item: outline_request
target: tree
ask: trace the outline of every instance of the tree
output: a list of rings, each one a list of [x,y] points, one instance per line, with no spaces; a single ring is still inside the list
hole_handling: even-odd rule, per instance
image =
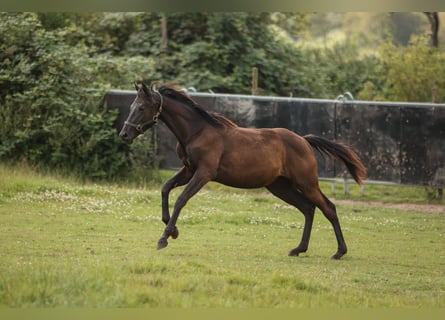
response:
[[[175,82],[187,87],[192,86],[204,91],[250,93],[251,67],[258,66],[260,71],[260,85],[264,91],[273,94],[288,94],[293,91],[291,83],[285,83],[293,74],[298,73],[300,68],[296,65],[302,57],[291,44],[276,39],[276,29],[292,34],[306,28],[305,15],[299,14],[255,13],[192,13],[146,13],[141,16],[141,27],[131,35],[123,54],[138,54],[156,59],[156,73],[161,75],[161,80]],[[147,80],[153,80],[152,75],[147,75]],[[287,64],[287,68],[282,65]]]
[[[431,102],[432,98],[432,92],[435,91],[436,101],[441,102],[445,101],[445,81],[442,75],[445,74],[445,53],[437,48],[428,46],[429,40],[427,36],[413,36],[407,47],[396,46],[390,42],[383,44],[380,50],[384,66],[384,71],[380,79],[384,79],[383,85],[371,85],[370,83],[366,86],[367,96],[362,91],[362,98],[373,99],[377,96],[381,99],[393,101]]]
[[[439,31],[439,17],[437,12],[424,12],[425,14],[428,18],[430,24],[431,30],[430,38],[431,40],[431,45],[434,47],[438,48],[439,44],[439,39],[438,35]]]

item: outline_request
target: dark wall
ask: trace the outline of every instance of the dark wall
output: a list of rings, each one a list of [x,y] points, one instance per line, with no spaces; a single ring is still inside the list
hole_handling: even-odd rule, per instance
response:
[[[445,186],[445,105],[422,103],[400,103],[326,100],[269,97],[191,93],[192,98],[209,111],[217,111],[243,127],[282,127],[287,128],[301,135],[311,133],[333,140],[345,142],[355,149],[367,167],[370,180],[387,181],[403,184],[424,185],[441,187]],[[161,122],[154,130],[158,130],[158,154],[162,157],[161,166],[167,168],[181,167],[175,152],[176,139]],[[102,103],[105,108],[119,108],[120,116],[116,123],[116,128],[120,130],[128,114],[128,109],[135,96],[135,91],[110,91],[104,96]],[[319,173],[321,177],[336,177],[345,175],[345,169],[343,165],[324,160],[317,154],[319,161]]]

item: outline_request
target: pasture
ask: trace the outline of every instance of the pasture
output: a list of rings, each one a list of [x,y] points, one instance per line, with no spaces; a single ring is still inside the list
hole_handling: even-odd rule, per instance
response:
[[[350,188],[353,201],[337,199],[330,194],[330,184],[322,183],[323,191],[336,204],[349,251],[339,262],[329,258],[336,250],[336,240],[330,224],[317,209],[309,251],[297,257],[288,257],[287,253],[299,242],[303,227],[303,215],[263,190],[247,190],[233,189],[211,183],[190,200],[178,219],[179,239],[170,239],[168,248],[156,251],[156,244],[164,228],[161,217],[160,184],[133,185],[79,183],[75,180],[39,174],[31,170],[0,166],[0,306],[7,307],[276,307],[445,307],[445,205],[436,203],[433,210],[424,210],[425,195],[422,188],[368,186],[363,199],[357,186]],[[175,200],[182,188],[172,191],[171,202]],[[398,202],[416,204],[405,208],[393,204]],[[393,202],[389,206],[376,200]]]

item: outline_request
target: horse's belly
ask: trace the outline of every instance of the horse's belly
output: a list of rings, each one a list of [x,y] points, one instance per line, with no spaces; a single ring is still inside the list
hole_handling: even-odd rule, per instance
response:
[[[214,181],[221,183],[228,186],[239,188],[258,188],[266,186],[271,184],[276,178],[271,180],[266,179],[262,178],[257,179],[239,177],[234,178],[232,177],[217,177]]]
[[[277,179],[277,178],[281,173],[281,167],[276,164],[271,164],[261,165],[261,161],[255,161],[251,163],[244,161],[239,162],[230,162],[226,164],[221,164],[219,168],[217,176],[214,180],[218,182],[229,186],[241,188],[258,188],[266,186],[270,184]]]

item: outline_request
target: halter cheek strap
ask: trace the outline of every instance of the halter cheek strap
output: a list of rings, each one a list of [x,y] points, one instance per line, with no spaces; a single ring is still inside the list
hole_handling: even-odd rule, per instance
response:
[[[144,129],[142,129],[148,125],[152,125],[157,124],[159,117],[163,109],[163,97],[160,92],[155,90],[154,92],[155,92],[159,95],[160,99],[160,102],[157,113],[155,114],[151,120],[141,123],[136,124],[125,120],[124,125],[126,125],[134,128],[138,131],[142,133],[144,132]]]

